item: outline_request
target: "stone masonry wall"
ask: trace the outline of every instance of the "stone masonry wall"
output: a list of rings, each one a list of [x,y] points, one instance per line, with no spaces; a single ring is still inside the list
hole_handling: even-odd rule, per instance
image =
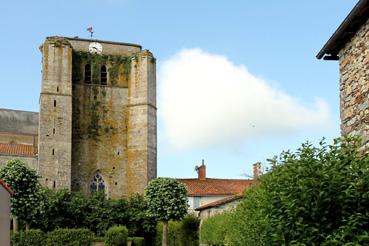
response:
[[[91,180],[97,172],[103,177],[105,184],[105,192],[109,198],[122,198],[134,193],[142,193],[149,179],[156,177],[156,98],[155,63],[151,53],[147,52],[141,53],[140,46],[132,46],[119,43],[114,44],[101,42],[103,57],[89,56],[83,52],[88,52],[89,41],[83,40],[70,40],[77,60],[73,62],[73,71],[80,75],[73,78],[73,84],[72,155],[72,190],[79,190],[89,194]],[[98,66],[106,65],[108,70],[108,80],[106,85],[101,85],[98,78],[94,73],[99,72]],[[83,67],[88,63],[95,68],[92,72],[92,76],[98,79],[90,83],[85,83]],[[129,60],[123,64],[115,63],[120,58]],[[118,72],[113,82],[111,74],[114,69]]]
[[[369,21],[361,27],[361,28],[352,39],[341,51],[339,55],[340,57],[340,105],[341,131],[342,135],[356,135],[361,136],[364,145],[369,146]]]
[[[127,135],[128,133],[127,146],[128,170],[127,169],[128,189],[128,193],[142,193],[147,184],[151,179],[156,178],[156,165],[157,161],[156,144],[156,92],[155,69],[155,59],[149,51],[144,50],[132,60],[131,73],[131,79],[129,84],[128,101],[128,112]]]
[[[71,146],[72,140],[71,136],[72,116],[72,84],[71,80],[72,70],[72,48],[70,44],[66,39],[60,38],[48,38],[42,46],[42,52],[43,56],[42,63],[42,82],[40,100],[39,129],[39,163],[38,172],[41,177],[41,183],[50,188],[67,189],[71,189]]]

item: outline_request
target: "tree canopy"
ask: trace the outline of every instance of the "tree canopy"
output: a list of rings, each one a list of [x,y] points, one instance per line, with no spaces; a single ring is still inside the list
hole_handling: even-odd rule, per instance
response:
[[[187,212],[188,206],[188,202],[186,194],[187,193],[185,185],[172,178],[158,178],[151,181],[148,185],[145,190],[145,196],[147,200],[148,204],[148,210],[151,216],[161,221],[178,220],[182,219]]]
[[[44,202],[42,189],[38,181],[39,176],[37,175],[36,171],[30,169],[26,167],[24,163],[19,160],[9,160],[5,166],[0,169],[0,178],[12,189],[14,193],[11,199],[11,209],[12,215],[25,222],[28,223],[35,219],[36,214],[42,212],[44,208]]]

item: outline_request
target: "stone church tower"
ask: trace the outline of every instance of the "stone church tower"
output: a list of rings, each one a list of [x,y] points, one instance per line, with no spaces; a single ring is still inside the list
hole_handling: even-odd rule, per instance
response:
[[[76,38],[48,37],[40,48],[42,53],[42,81],[40,101],[38,147],[38,172],[42,177],[41,183],[50,188],[76,190],[80,190],[86,193],[97,191],[103,191],[111,198],[120,198],[136,192],[142,193],[149,180],[156,178],[156,72],[155,58],[148,50],[142,50],[141,46],[134,44]]]

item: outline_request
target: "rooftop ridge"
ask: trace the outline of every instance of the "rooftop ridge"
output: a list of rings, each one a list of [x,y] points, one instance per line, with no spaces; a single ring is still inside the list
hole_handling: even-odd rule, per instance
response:
[[[49,36],[45,38],[47,39],[58,38],[64,38],[70,40],[82,41],[87,42],[97,42],[111,44],[119,45],[130,46],[137,47],[141,49],[142,49],[142,46],[138,44],[129,43],[123,42],[110,41],[106,40],[95,39],[81,38],[77,37],[73,37],[55,36]]]

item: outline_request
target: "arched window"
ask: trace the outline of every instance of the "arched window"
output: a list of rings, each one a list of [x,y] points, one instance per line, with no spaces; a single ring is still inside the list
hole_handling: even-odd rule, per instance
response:
[[[96,173],[94,177],[91,179],[90,184],[90,191],[91,193],[98,192],[105,192],[105,183],[103,178],[101,174],[100,173]]]
[[[84,73],[84,79],[85,83],[86,83],[90,84],[91,82],[91,66],[90,64],[86,64],[85,66]]]
[[[101,81],[101,85],[107,85],[107,70],[105,65],[102,65],[101,68],[101,72],[100,77]]]

